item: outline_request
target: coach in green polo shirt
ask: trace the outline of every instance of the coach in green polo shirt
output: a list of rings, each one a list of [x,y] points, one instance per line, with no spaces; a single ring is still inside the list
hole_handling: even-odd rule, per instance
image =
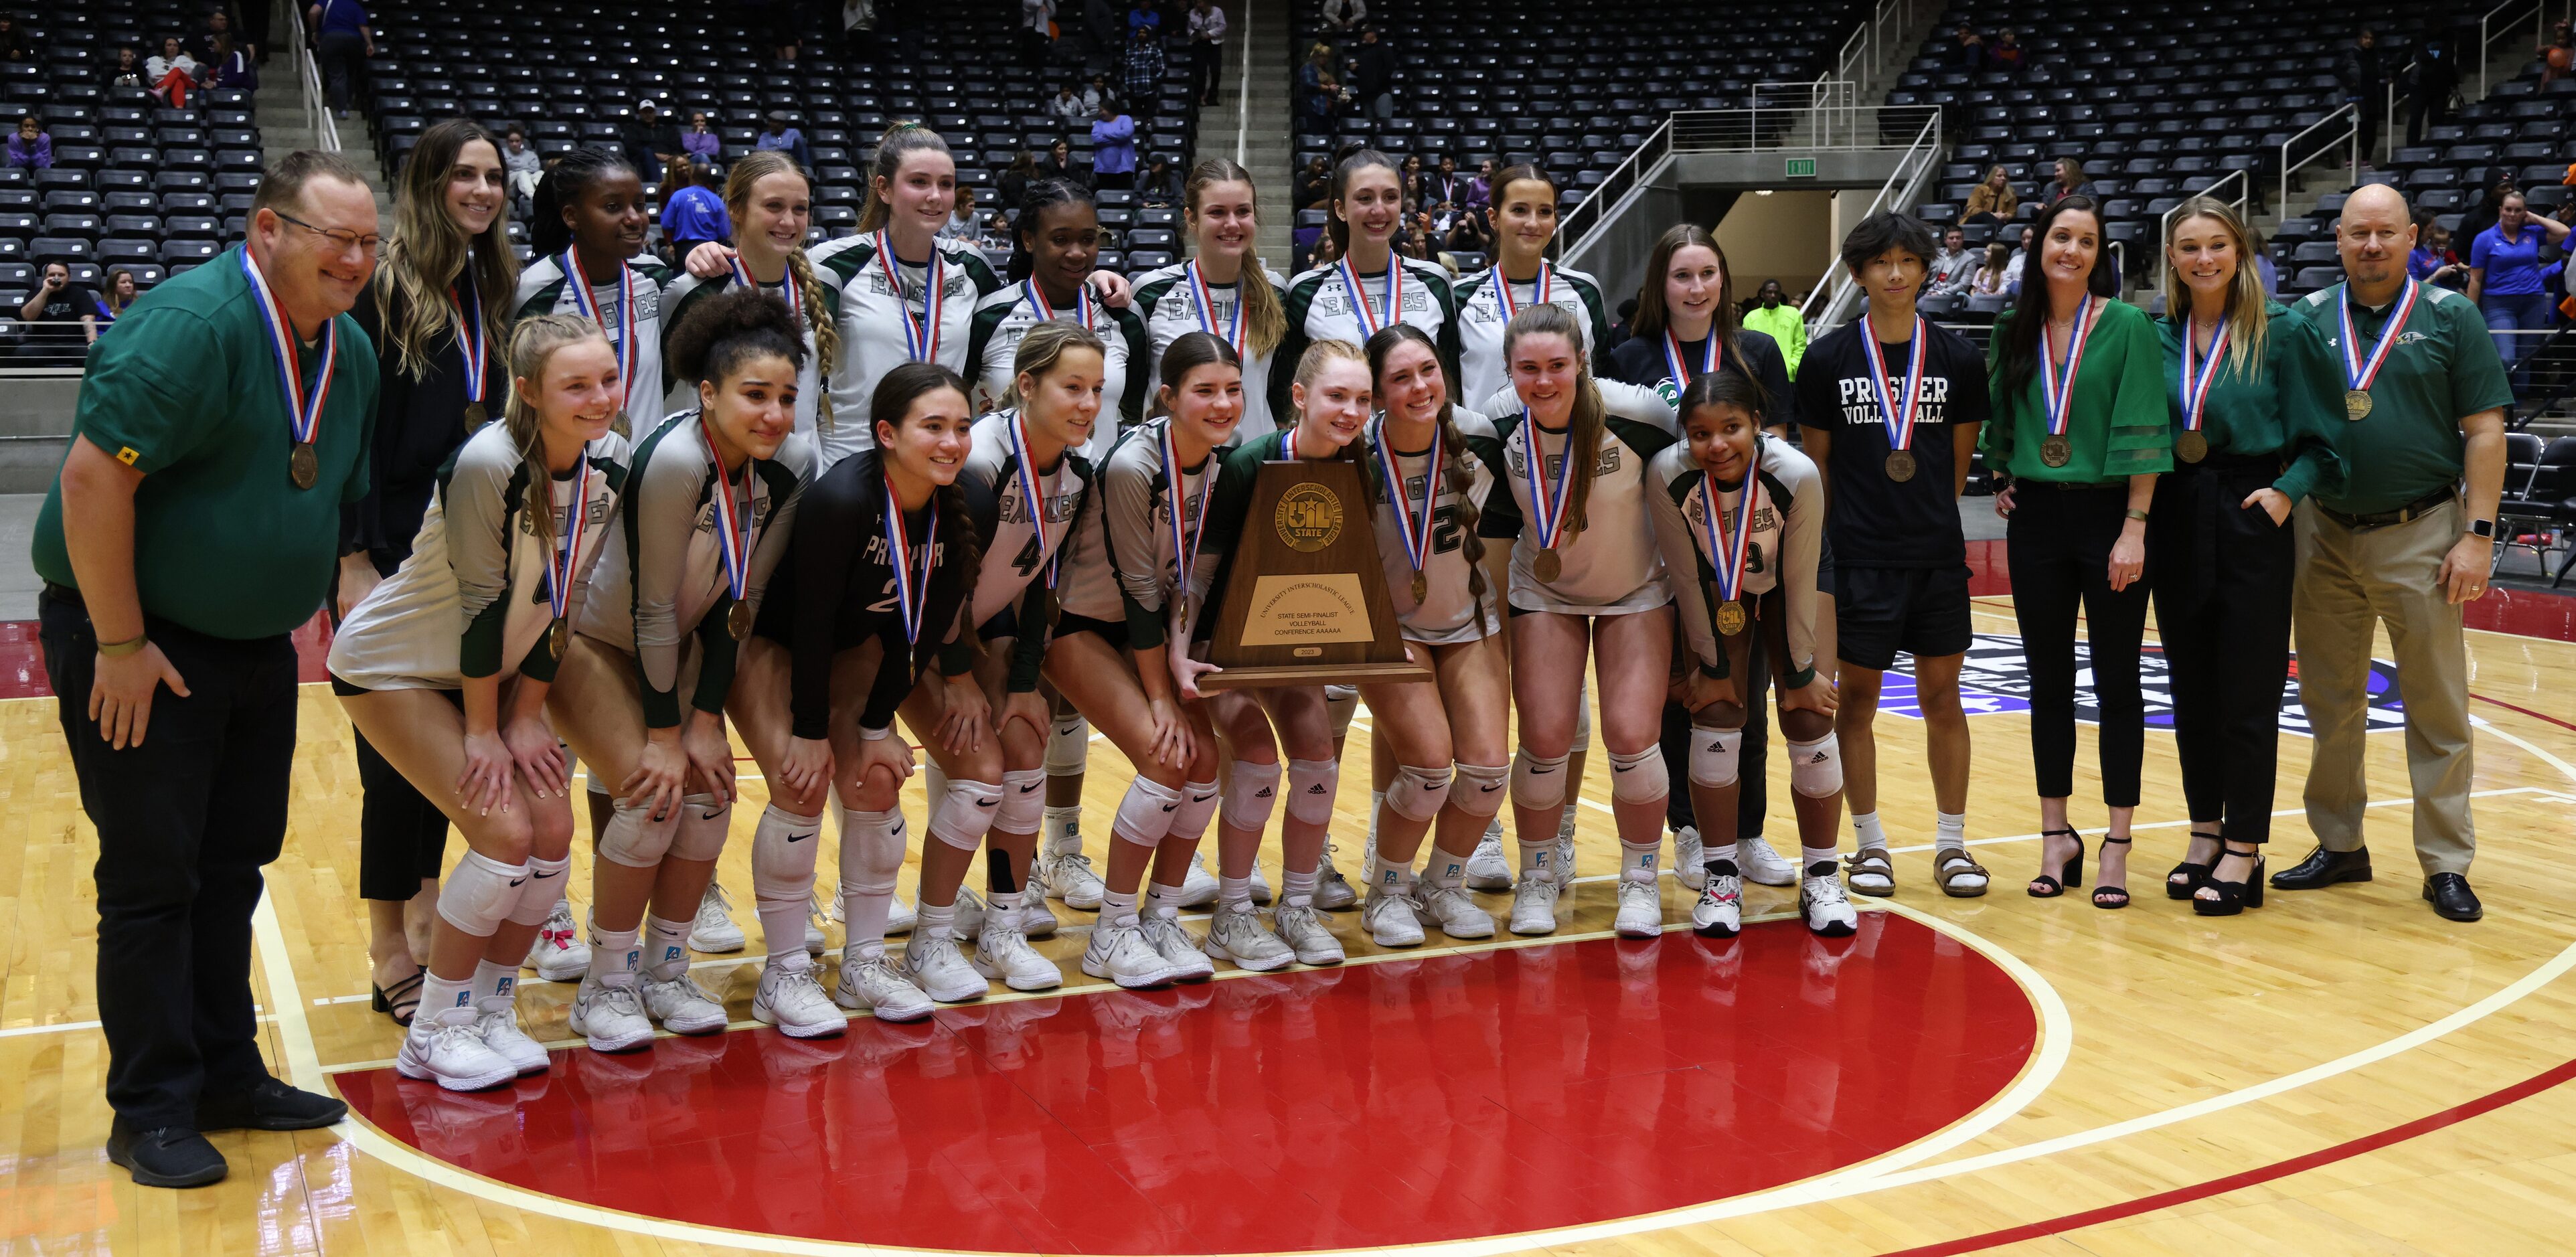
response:
[[[2445,919],[2473,922],[2483,911],[2465,877],[2475,850],[2469,798],[2473,766],[2461,605],[2483,595],[2506,462],[2502,415],[2513,399],[2503,366],[2477,307],[2456,293],[2410,281],[2405,264],[2416,233],[2406,201],[2395,189],[2373,184],[2351,195],[2337,228],[2345,281],[2302,302],[2346,370],[2345,418],[2328,435],[2348,474],[2338,493],[2317,496],[2298,510],[2295,636],[2301,697],[2314,733],[2305,809],[2320,846],[2302,863],[2271,878],[2279,890],[2311,889],[2370,877],[2363,835],[2367,684],[2374,627],[2386,623],[2403,692],[2409,774],[2414,785],[2413,834],[2425,880],[2423,895]]]
[[[259,1055],[249,980],[251,917],[285,832],[296,725],[297,657],[288,635],[320,609],[337,555],[342,503],[363,497],[378,379],[375,349],[348,311],[372,275],[379,241],[373,196],[356,171],[334,155],[297,151],[265,171],[245,243],[156,287],[91,348],[68,451],[34,536],[42,645],[86,811],[98,829],[98,1004],[108,1048],[109,1157],[145,1186],[196,1186],[222,1179],[228,1166],[201,1131],[234,1128],[288,1130],[330,1125],[346,1112],[342,1102],[291,1088],[271,1076]]]

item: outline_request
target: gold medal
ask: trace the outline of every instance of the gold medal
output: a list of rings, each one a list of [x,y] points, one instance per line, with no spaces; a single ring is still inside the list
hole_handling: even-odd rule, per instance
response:
[[[2044,464],[2053,468],[2066,466],[2071,460],[2071,444],[2064,436],[2053,434],[2045,438],[2041,446],[2041,458]]]
[[[291,483],[299,490],[312,489],[318,480],[318,455],[315,445],[310,442],[295,442],[290,452],[289,473]]]
[[[737,601],[732,604],[727,617],[727,628],[732,638],[738,641],[745,639],[752,630],[754,622],[754,613],[747,603]]]
[[[2205,435],[2197,430],[2186,430],[2178,436],[2175,449],[2177,456],[2185,462],[2197,463],[2203,460],[2209,451]]]
[[[1554,549],[1542,551],[1534,562],[1534,572],[1538,580],[1544,583],[1552,583],[1560,577],[1562,569],[1562,563],[1559,555]]]
[[[1425,574],[1417,571],[1412,578],[1411,591],[1413,601],[1419,606],[1427,601],[1429,583]]]
[[[548,635],[548,646],[550,657],[557,661],[562,659],[568,646],[570,635],[567,618],[556,618],[551,624]]]
[[[1916,460],[1909,450],[1898,449],[1891,451],[1886,462],[1886,473],[1891,480],[1900,483],[1909,481],[1914,478],[1917,470]]]
[[[1729,599],[1717,607],[1716,624],[1722,634],[1730,637],[1740,635],[1746,627],[1747,615],[1741,602]]]
[[[463,413],[465,425],[471,430],[478,429],[488,421],[489,417],[488,411],[484,403],[480,401],[469,402]]]
[[[2356,421],[2365,418],[2373,411],[2373,397],[2366,389],[2348,389],[2344,399],[2347,419]]]

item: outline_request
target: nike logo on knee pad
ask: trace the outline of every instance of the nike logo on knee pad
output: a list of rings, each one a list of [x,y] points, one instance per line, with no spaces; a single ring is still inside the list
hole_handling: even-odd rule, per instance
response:
[[[525,877],[513,880],[508,884],[514,888],[523,884],[529,879]]]
[[[786,841],[792,843],[803,841],[817,835],[814,833],[801,835],[791,834],[787,836]]]
[[[534,878],[541,880],[558,875],[559,871],[538,871],[533,874]]]

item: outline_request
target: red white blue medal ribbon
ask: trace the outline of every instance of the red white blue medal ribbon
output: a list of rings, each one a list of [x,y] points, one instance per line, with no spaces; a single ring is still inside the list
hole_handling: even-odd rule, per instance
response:
[[[1679,342],[1668,327],[1664,334],[1664,351],[1670,376],[1675,384],[1685,388],[1697,378],[1717,371],[1721,363],[1720,339],[1712,326],[1703,343],[1702,364],[1697,372],[1688,371]]]
[[[451,288],[451,297],[457,305],[459,318],[458,340],[463,362],[462,375],[468,405],[484,403],[489,362],[487,330],[484,325],[484,312],[473,284],[470,267],[460,274],[463,295]]]
[[[246,247],[239,256],[268,336],[284,399],[287,403],[291,442],[302,447],[315,444],[318,426],[330,390],[336,362],[336,319],[324,322],[319,338],[320,363],[313,392],[305,394],[300,367],[300,348],[289,320]]]
[[[1928,337],[1919,314],[1913,329],[1907,374],[1899,394],[1891,395],[1890,377],[1882,348],[1874,334],[1865,329],[1861,339],[1871,370],[1872,395],[1877,402],[1892,450],[1909,450],[1911,434],[1919,411]]]
[[[801,321],[802,317],[800,295],[791,270],[779,287],[779,294],[788,306],[791,313]],[[736,281],[744,287],[757,290],[764,287],[749,273],[738,253],[729,260],[729,266]]]
[[[546,570],[549,602],[553,618],[560,622],[568,617],[570,585],[579,568],[579,549],[585,528],[592,467],[586,442],[576,464],[574,480],[575,492],[567,512],[564,526],[558,531],[553,548],[546,555],[548,566]],[[550,503],[541,509],[552,509]]]
[[[750,508],[748,501],[738,503],[722,462],[717,439],[702,412],[699,420],[715,479],[711,495],[714,500],[714,520],[721,564],[733,602],[745,602],[747,587],[747,561],[750,544],[749,526]],[[746,457],[744,468],[746,499],[751,483],[751,461]]]
[[[935,508],[928,512],[928,528],[920,549],[920,571],[915,571],[914,553],[893,481],[888,477],[885,483],[885,530],[900,612],[908,643],[918,644],[926,608],[930,569],[935,558],[938,512]]]
[[[1567,448],[1556,474],[1550,477],[1545,471],[1545,459],[1540,430],[1526,405],[1522,411],[1522,427],[1527,444],[1524,473],[1531,499],[1531,523],[1537,530],[1537,545],[1542,550],[1554,550],[1565,520],[1570,493],[1570,468],[1575,455],[1569,430]]]
[[[1430,554],[1432,508],[1437,496],[1437,480],[1443,466],[1443,441],[1438,425],[1433,425],[1420,516],[1415,517],[1412,497],[1392,446],[1386,435],[1386,420],[1380,418],[1371,437],[1385,480],[1404,549],[1415,574],[1425,574]]]
[[[944,292],[944,257],[935,245],[925,271],[924,309],[921,318],[916,321],[905,298],[902,277],[887,233],[880,229],[874,240],[875,256],[894,298],[904,335],[908,360],[917,362],[937,361]]]
[[[2362,354],[2351,312],[2349,294],[2338,305],[2342,346],[2349,390],[2367,393],[2392,351],[2418,297],[2419,284],[2411,276],[2405,281],[2402,294],[2366,357]]]
[[[2062,376],[2051,354],[2047,352],[2044,333],[2040,362],[2047,429],[2049,435],[2063,437],[2071,420],[2072,396],[2084,348],[2096,321],[2099,307],[2089,292],[2079,306],[2069,336],[2067,357]],[[1922,339],[1918,330],[1917,343]]]
[[[2196,368],[2192,326],[2187,318],[2182,327],[2180,351],[2180,380],[2184,431],[2200,431],[2203,426],[2207,398],[2226,352],[2229,338],[2227,325],[2223,322],[2217,327],[2208,349],[2206,362]]]
[[[1759,447],[1757,443],[1756,458],[1748,468],[1730,530],[1721,530],[1719,486],[1712,473],[1703,470],[1704,515],[1703,524],[1721,602],[1737,602],[1748,555],[1749,539],[1761,495],[1759,472]]]
[[[1236,352],[1238,359],[1244,358],[1245,303],[1239,292],[1225,329],[1222,333],[1216,327],[1211,289],[1198,262],[1194,259],[1186,268],[1196,303],[1196,314],[1201,330],[1211,335],[1221,336]]]
[[[1492,286],[1496,294],[1500,311],[1506,324],[1518,313],[1519,307],[1512,294],[1510,281],[1506,278],[1502,266],[1498,264],[1492,270]],[[1543,258],[1534,284],[1534,305],[1548,305],[1552,298],[1553,269]]]
[[[1045,297],[1037,281],[1033,277],[1023,282],[1026,300],[1041,322],[1055,321],[1059,316],[1057,311]],[[1078,325],[1087,329],[1093,326],[1095,317],[1092,297],[1087,284],[1077,285],[1077,296],[1074,311]]]
[[[1184,471],[1178,458],[1171,420],[1166,418],[1160,442],[1167,487],[1170,524],[1175,551],[1179,590],[1186,596],[1195,564],[1194,543],[1200,535],[1213,492],[1202,492],[1197,509],[1184,527],[1185,486]]]
[[[1400,257],[1390,256],[1385,289],[1385,316],[1382,320],[1371,308],[1354,269],[1346,257],[1337,264],[1340,280],[1350,303],[1353,317],[1361,329],[1360,339],[1363,344],[1385,326],[1400,320],[1402,315],[1402,281],[1405,269]]]
[[[1047,569],[1047,587],[1053,589],[1057,582],[1057,548],[1050,536],[1046,494],[1027,434],[1024,410],[1012,414],[1005,426],[1012,445],[1024,500],[1035,534],[1040,556]]]
[[[586,275],[577,265],[577,249],[569,248],[558,260],[578,313],[593,322],[611,339],[616,353],[620,386],[625,389],[633,386],[637,349],[635,329],[634,271],[621,261],[619,265],[618,325],[613,330],[600,311]]]

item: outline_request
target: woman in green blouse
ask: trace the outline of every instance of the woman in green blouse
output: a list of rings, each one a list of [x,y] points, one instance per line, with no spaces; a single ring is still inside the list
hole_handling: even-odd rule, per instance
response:
[[[2186,859],[2167,876],[2167,896],[2191,899],[2201,915],[2233,915],[2262,902],[2262,860],[2274,795],[2278,714],[2287,674],[2294,561],[2290,512],[2303,495],[2340,485],[2343,472],[2326,433],[2339,416],[2344,383],[2322,331],[2309,319],[2265,298],[2242,219],[2222,202],[2198,197],[2183,206],[2166,248],[2163,282],[2170,317],[2157,321],[2176,464],[2157,487],[2152,532],[2158,562],[2150,584],[2169,669],[2175,732],[2193,833]]]
[[[2073,194],[2056,201],[2036,222],[2034,253],[2014,308],[1997,322],[1990,348],[1993,417],[1980,434],[1985,465],[1998,475],[1996,509],[2010,521],[2007,541],[2016,613],[2030,679],[2031,735],[2043,824],[2043,871],[2027,888],[2032,897],[2055,897],[2081,884],[2083,839],[2067,820],[2075,747],[2075,630],[2080,606],[2087,632],[2099,726],[2099,761],[2109,819],[2093,903],[2100,908],[2126,907],[2126,849],[2139,790],[2144,731],[2138,656],[2148,602],[2146,523],[2158,476],[2171,466],[2171,438],[2162,387],[2162,356],[2153,321],[2135,306],[2091,295],[2090,278],[2101,252],[2102,222],[2091,198]]]

